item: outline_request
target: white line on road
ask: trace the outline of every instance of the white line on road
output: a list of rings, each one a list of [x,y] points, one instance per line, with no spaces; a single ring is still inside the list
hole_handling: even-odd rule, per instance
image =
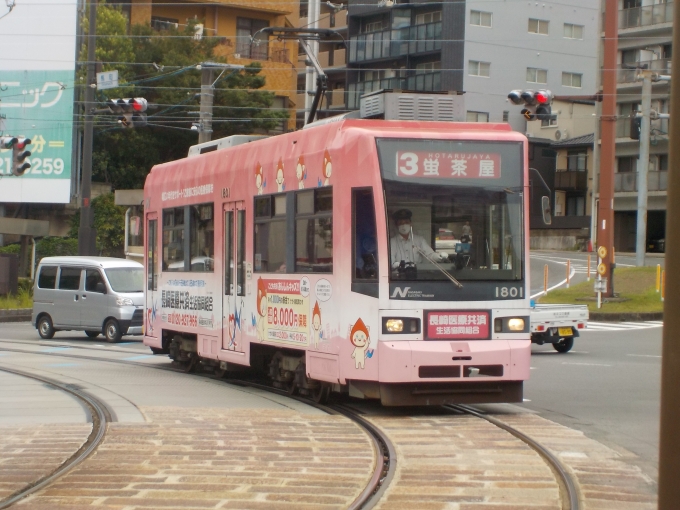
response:
[[[563,362],[562,364],[565,365],[572,365],[591,366],[597,366],[606,367],[610,367],[613,365],[603,364],[602,364],[582,363]]]
[[[627,356],[633,357],[637,357],[656,358],[660,358],[663,356],[657,355],[647,355],[631,354],[627,354]]]

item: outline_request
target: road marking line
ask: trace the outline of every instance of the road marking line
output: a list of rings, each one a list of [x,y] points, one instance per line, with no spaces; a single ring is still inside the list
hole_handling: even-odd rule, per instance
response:
[[[529,399],[523,399],[523,402],[531,402],[531,400]]]
[[[561,363],[564,365],[572,365],[591,366],[597,366],[606,367],[610,367],[613,365],[603,364],[581,363],[567,362],[566,362]]]
[[[69,367],[78,366],[81,364],[77,363],[63,363],[59,364],[53,364],[45,365],[48,367]]]
[[[536,367],[530,367],[530,370],[534,370],[538,368]]]
[[[40,351],[42,352],[54,352],[62,350],[66,350],[71,348],[71,346],[65,345],[63,346],[59,346],[48,349],[44,349]]]
[[[657,355],[647,355],[631,354],[627,354],[627,356],[634,357],[641,357],[656,358],[660,358],[663,356]]]
[[[154,355],[138,355],[140,356],[136,356],[124,358],[121,360],[135,360],[147,358],[154,357]]]

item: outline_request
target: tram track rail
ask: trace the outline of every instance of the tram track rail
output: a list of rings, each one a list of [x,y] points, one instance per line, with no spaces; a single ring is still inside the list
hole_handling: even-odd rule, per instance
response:
[[[107,425],[110,420],[105,404],[95,397],[82,390],[49,378],[6,367],[0,367],[0,371],[35,380],[68,394],[77,400],[87,411],[89,415],[89,421],[92,425],[92,430],[81,447],[55,469],[48,474],[18,490],[4,499],[0,500],[0,510],[7,508],[34,493],[50,485],[58,479],[71,471],[95,452],[106,436]]]
[[[543,458],[555,475],[557,481],[560,489],[563,510],[581,510],[578,488],[577,490],[577,485],[569,471],[556,456],[541,444],[527,435],[515,428],[493,417],[480,412],[466,405],[444,405],[445,409],[473,416],[486,421],[506,431],[526,444]]]
[[[288,392],[255,381],[236,379],[224,379],[223,383],[262,390],[298,401],[332,415],[340,415],[344,416],[353,422],[365,432],[371,440],[375,454],[375,465],[370,480],[364,489],[349,506],[347,510],[370,510],[375,506],[393,478],[396,470],[397,455],[394,447],[389,438],[377,427],[364,418],[356,411],[346,406],[338,404],[321,404],[300,395],[292,395]],[[168,371],[180,374],[186,372],[182,369],[164,366],[156,366],[140,362],[71,354],[60,352],[46,352],[15,349],[0,346],[0,351],[13,352],[28,354],[114,363]],[[62,472],[24,495],[13,500],[4,507],[0,501],[0,510],[6,508],[13,503],[46,486],[63,473]],[[0,367],[1,370],[22,375],[19,371]],[[196,372],[196,376],[210,377],[208,373]],[[48,379],[34,376],[34,378],[50,384]],[[87,350],[87,347],[80,346],[80,350]],[[54,382],[54,385],[68,387]],[[102,349],[89,349],[100,352]],[[103,413],[106,406],[101,405]],[[76,390],[69,390],[73,392],[83,393]]]

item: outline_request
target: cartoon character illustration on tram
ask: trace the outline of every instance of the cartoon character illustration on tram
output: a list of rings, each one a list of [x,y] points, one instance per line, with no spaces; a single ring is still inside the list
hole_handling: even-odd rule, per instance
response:
[[[267,293],[266,286],[262,278],[259,278],[257,284],[257,312],[258,316],[257,318],[253,317],[254,324],[256,325],[257,339],[261,342],[265,340],[265,336],[267,308]]]
[[[234,307],[233,312],[228,314],[228,325],[229,343],[226,349],[235,350],[241,340],[242,324],[241,322],[244,303],[242,299],[239,307],[236,303]],[[227,310],[232,310],[229,302],[229,298],[227,298]],[[237,342],[236,334],[238,330],[239,334],[239,337]]]
[[[312,314],[312,327],[313,329],[312,336],[314,348],[318,348],[319,344],[323,338],[323,333],[321,319],[321,313],[319,305],[317,300],[314,306]]]
[[[330,186],[330,179],[332,172],[332,164],[330,155],[327,149],[324,152],[324,157],[322,169],[322,174],[324,178],[323,182],[319,178],[318,185],[319,187],[324,186]]]
[[[255,169],[255,179],[257,190],[257,195],[262,195],[263,191],[266,186],[266,182],[264,179],[262,166],[258,162]]]
[[[365,369],[365,360],[372,357],[374,349],[369,350],[370,340],[369,330],[360,317],[351,328],[349,336],[351,343],[355,346],[351,356],[355,361],[355,369]]]
[[[296,175],[298,182],[298,189],[305,189],[304,181],[307,177],[307,170],[304,161],[304,156],[300,155],[298,159],[296,170]]]
[[[284,164],[280,158],[277,165],[276,174],[277,191],[282,193],[285,189],[284,176]]]

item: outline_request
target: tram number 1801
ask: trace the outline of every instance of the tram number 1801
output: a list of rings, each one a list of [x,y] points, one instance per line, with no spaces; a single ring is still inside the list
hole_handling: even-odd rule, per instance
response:
[[[495,298],[523,298],[523,287],[495,287]]]

